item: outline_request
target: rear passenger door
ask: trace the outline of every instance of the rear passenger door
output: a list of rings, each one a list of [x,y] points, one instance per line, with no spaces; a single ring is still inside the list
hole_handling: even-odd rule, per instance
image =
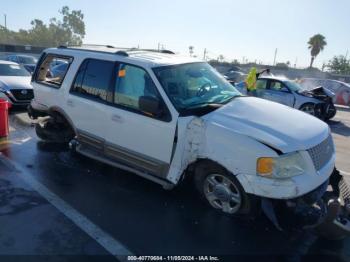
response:
[[[163,178],[167,173],[171,160],[174,142],[177,119],[172,118],[170,113],[150,75],[145,69],[137,66],[126,64],[120,64],[116,72],[117,79],[115,83],[113,99],[114,107],[107,109],[109,128],[105,130],[106,134],[106,144],[105,151],[108,156],[120,162],[146,172]],[[139,106],[140,98],[145,96],[155,98],[160,101],[160,114],[156,116],[147,112],[143,112]]]
[[[78,135],[78,140],[91,147],[95,150],[103,152],[105,139],[105,132],[111,127],[107,117],[106,108],[113,100],[113,96],[112,91],[113,87],[112,82],[114,79],[113,74],[115,63],[111,61],[92,59],[86,59],[81,65],[77,73],[69,94],[65,107],[76,127]]]

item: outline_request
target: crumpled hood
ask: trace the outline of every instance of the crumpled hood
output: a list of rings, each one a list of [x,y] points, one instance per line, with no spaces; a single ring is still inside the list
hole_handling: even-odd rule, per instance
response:
[[[30,83],[31,81],[31,77],[29,76],[1,76],[0,79],[0,88],[7,90],[14,89],[32,89],[32,87]]]
[[[311,96],[317,98],[318,98],[319,95],[325,95],[332,98],[335,97],[335,94],[330,90],[321,86],[310,89],[298,91],[300,92],[298,93],[307,96]]]
[[[329,127],[323,122],[317,118],[292,108],[273,102],[253,97],[238,97],[226,105],[210,113],[203,117],[207,122],[208,125],[216,125],[250,137],[279,150],[285,153],[301,150],[306,150],[322,142],[329,134]]]

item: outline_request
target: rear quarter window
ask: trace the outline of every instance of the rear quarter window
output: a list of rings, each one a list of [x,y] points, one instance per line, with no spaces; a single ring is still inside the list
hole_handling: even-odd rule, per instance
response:
[[[41,64],[37,67],[37,71],[34,76],[34,81],[41,84],[56,88],[60,88],[62,84],[72,62],[74,58],[58,55],[52,54],[48,54],[42,59],[40,59]],[[58,60],[60,63],[60,65],[64,64],[67,66],[60,66],[65,70],[56,70]]]

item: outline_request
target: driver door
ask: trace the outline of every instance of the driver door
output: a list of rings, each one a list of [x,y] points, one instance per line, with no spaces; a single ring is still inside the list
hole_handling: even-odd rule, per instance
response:
[[[109,124],[109,128],[105,130],[105,137],[106,141],[105,152],[108,156],[120,162],[159,177],[165,178],[171,162],[177,121],[177,115],[172,116],[151,77],[145,69],[137,66],[126,64],[119,64],[116,74],[117,78],[114,84],[113,105],[106,108],[106,111]],[[139,99],[144,96],[156,98],[160,101],[162,114],[158,116],[151,115],[149,112],[144,112],[139,108]]]

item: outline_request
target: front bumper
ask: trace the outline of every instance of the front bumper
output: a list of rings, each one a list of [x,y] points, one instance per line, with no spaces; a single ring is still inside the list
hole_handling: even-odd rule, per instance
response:
[[[267,178],[256,175],[239,174],[236,176],[246,192],[255,195],[266,198],[277,199],[293,199],[304,195],[312,191],[327,181],[333,172],[335,165],[335,152],[329,161],[318,171],[315,170],[310,155],[305,151],[303,151],[304,158],[308,158],[308,166],[303,175],[298,176],[286,179],[277,179]]]
[[[9,91],[5,92],[0,92],[0,98],[4,98],[5,99],[13,105],[16,106],[28,106],[30,104],[31,100],[32,99],[21,99],[17,98]]]

